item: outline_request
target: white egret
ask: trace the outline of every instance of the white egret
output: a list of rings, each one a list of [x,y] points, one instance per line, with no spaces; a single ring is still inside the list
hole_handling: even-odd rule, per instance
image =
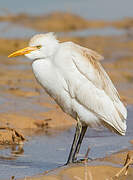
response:
[[[55,37],[54,33],[47,33],[45,34],[39,34],[32,37],[29,43],[29,46],[25,48],[12,53],[9,57],[24,55],[32,60],[32,66],[34,74],[36,78],[46,91],[57,103],[61,107],[63,111],[71,116],[77,120],[77,124],[74,138],[73,142],[67,163],[74,162],[77,158],[77,154],[88,126],[91,127],[97,127],[102,125],[108,128],[112,131],[116,133],[121,135],[125,135],[126,129],[126,123],[127,111],[125,107],[121,101],[118,93],[112,82],[99,62],[103,57],[94,51],[78,45],[72,42],[66,42],[60,43]]]

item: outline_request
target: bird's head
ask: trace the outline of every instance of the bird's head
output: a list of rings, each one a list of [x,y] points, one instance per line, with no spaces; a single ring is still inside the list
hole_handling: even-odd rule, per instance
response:
[[[53,55],[55,52],[57,48],[59,43],[58,42],[58,41],[55,36],[54,33],[50,32],[51,33],[42,34],[38,34],[32,37],[29,43],[29,46],[27,47],[14,52],[7,57],[13,57],[17,56],[24,55],[30,59],[32,60],[43,59],[44,59]]]

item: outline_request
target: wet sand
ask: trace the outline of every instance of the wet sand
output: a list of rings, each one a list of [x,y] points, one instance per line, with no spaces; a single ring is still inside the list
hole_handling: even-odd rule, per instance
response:
[[[128,150],[125,150],[125,151],[114,154],[104,158],[98,159],[92,161],[80,163],[71,164],[67,166],[63,166],[59,168],[45,172],[40,175],[39,175],[32,177],[26,177],[27,180],[62,180],[66,179],[73,180],[132,180],[133,178],[133,167],[131,166],[129,167],[127,176],[126,174],[125,176],[125,171],[122,172],[119,177],[116,177],[116,174],[120,171],[122,167],[125,162],[127,153],[128,153]],[[23,180],[25,179],[20,179]]]

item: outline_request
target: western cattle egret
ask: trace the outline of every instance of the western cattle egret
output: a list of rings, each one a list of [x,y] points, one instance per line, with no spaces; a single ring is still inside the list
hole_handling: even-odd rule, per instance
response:
[[[103,57],[96,52],[92,50],[78,45],[72,42],[66,42],[60,43],[55,37],[54,33],[47,33],[45,34],[39,34],[32,37],[29,43],[29,46],[23,49],[16,51],[7,57],[11,57],[20,55],[24,55],[32,60],[32,66],[34,74],[36,78],[46,91],[57,103],[61,107],[63,111],[71,116],[77,120],[77,124],[74,138],[70,153],[66,164],[76,161],[77,157],[83,138],[88,127],[97,127],[102,125],[114,132],[121,135],[125,135],[126,129],[126,123],[127,111],[125,107],[121,101],[118,93],[112,82],[107,74],[99,62]]]

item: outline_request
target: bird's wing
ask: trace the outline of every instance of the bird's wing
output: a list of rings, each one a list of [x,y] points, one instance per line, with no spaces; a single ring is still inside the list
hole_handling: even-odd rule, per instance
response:
[[[77,83],[71,83],[73,89],[72,93],[73,91],[75,98],[79,103],[83,105],[88,109],[93,112],[98,116],[98,118],[103,120],[112,126],[121,134],[125,134],[126,129],[126,125],[125,120],[127,116],[127,112],[125,107],[121,101],[118,93],[112,82],[107,74],[102,67],[99,61],[100,60],[103,58],[97,53],[96,52],[86,48],[84,48],[75,44],[73,44],[72,49],[72,60],[76,68],[82,77],[83,75],[86,80],[84,83],[79,79],[77,85],[75,84]]]

